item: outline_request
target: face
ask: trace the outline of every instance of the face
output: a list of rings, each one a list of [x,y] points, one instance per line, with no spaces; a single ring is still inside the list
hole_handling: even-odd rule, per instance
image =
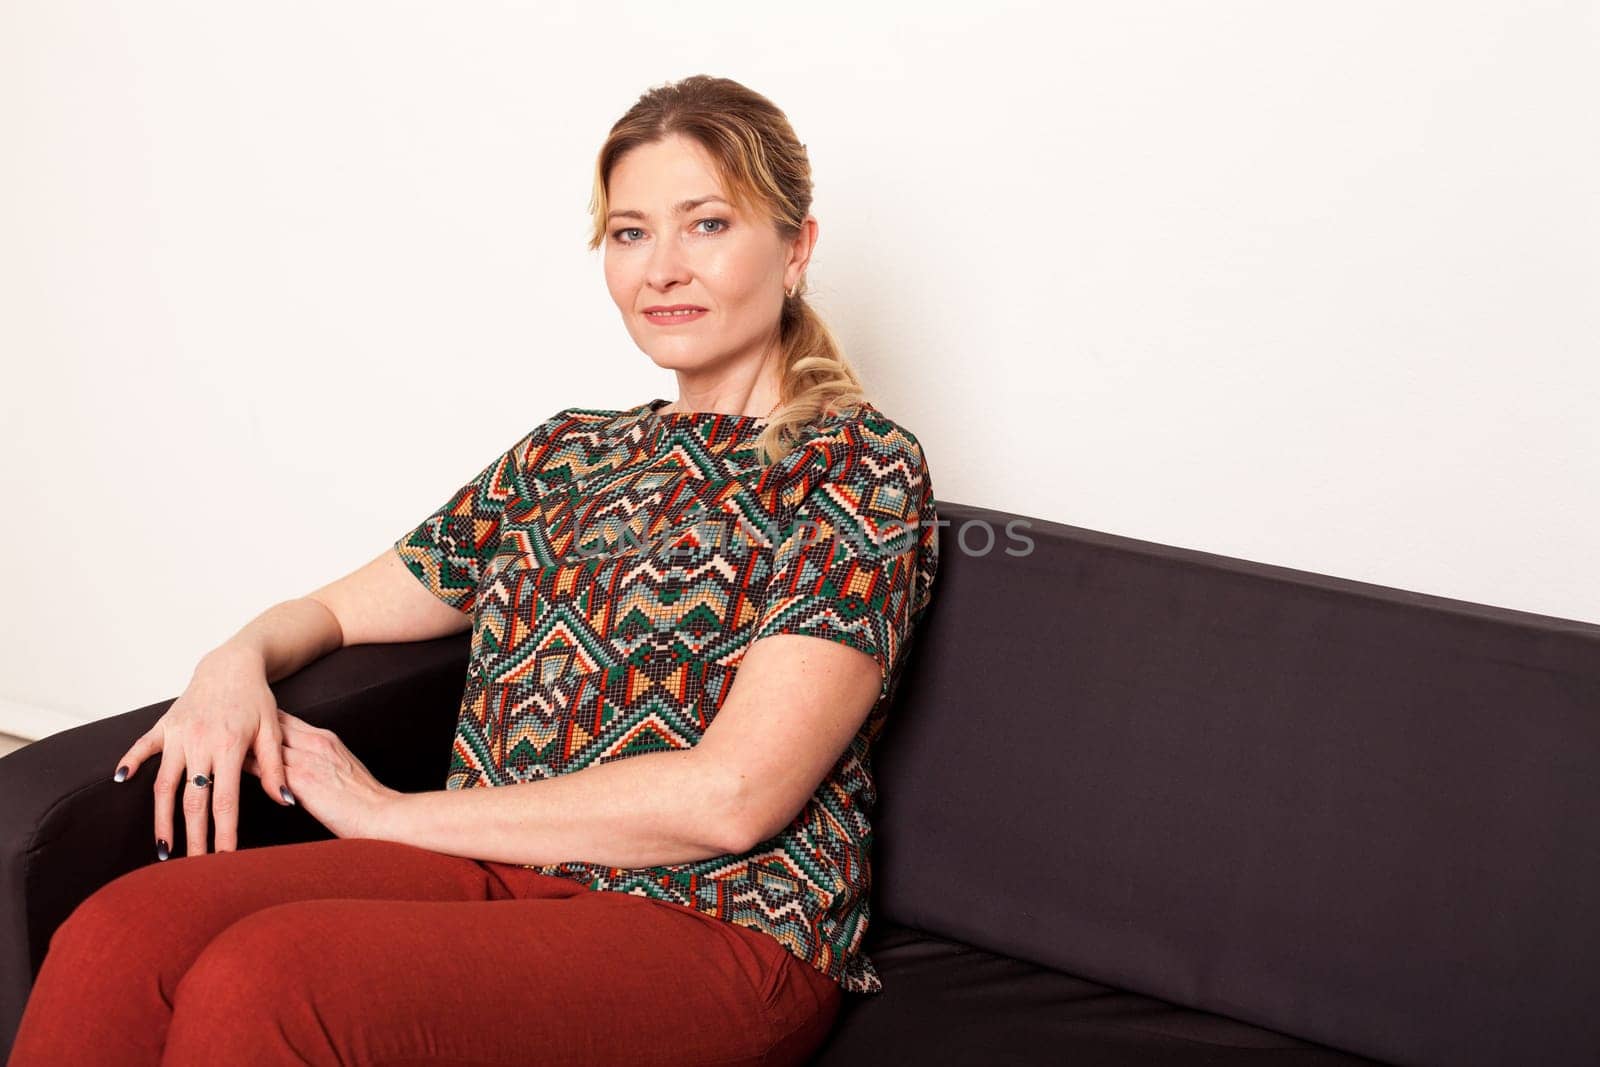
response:
[[[678,371],[681,392],[702,394],[719,391],[718,383],[754,383],[767,356],[776,356],[778,323],[786,289],[800,280],[815,240],[816,221],[809,217],[793,243],[781,238],[769,217],[747,217],[721,198],[724,190],[705,151],[688,138],[677,137],[633,148],[613,167],[608,188],[610,211],[604,257],[606,284],[634,341],[657,365]],[[651,309],[684,305],[702,310],[671,318],[650,313]]]

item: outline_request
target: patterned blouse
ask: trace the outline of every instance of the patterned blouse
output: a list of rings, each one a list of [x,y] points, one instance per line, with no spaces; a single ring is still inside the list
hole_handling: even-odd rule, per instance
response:
[[[874,785],[869,756],[899,679],[915,626],[930,602],[939,553],[931,480],[918,439],[871,405],[821,419],[789,455],[761,466],[754,445],[765,419],[711,412],[658,412],[668,401],[656,399],[624,410],[563,408],[516,442],[393,545],[412,573],[435,596],[473,618],[469,665],[446,782],[448,790],[540,780],[640,754],[693,747],[717,714],[752,639],[779,633],[806,634],[846,644],[876,658],[883,676],[877,704],[806,804],[782,831],[743,853],[642,868],[620,868],[580,861],[522,866],[589,885],[674,902],[768,934],[849,992],[881,992],[881,977],[860,945],[868,926]]]

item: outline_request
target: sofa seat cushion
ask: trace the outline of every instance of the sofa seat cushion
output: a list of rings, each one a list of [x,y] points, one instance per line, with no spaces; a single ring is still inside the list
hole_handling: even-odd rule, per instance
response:
[[[829,1067],[848,1064],[1021,1064],[1066,1063],[1104,1067],[1163,1067],[1167,1065],[1369,1065],[1381,1063],[1223,1016],[1190,1009],[986,951],[875,918],[863,943],[881,974],[885,990],[872,996],[845,994],[834,1030],[812,1063]]]

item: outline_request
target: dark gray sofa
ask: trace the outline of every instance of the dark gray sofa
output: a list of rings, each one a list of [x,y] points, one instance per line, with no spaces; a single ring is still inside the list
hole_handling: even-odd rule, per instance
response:
[[[1145,542],[944,501],[938,586],[874,759],[878,780],[871,952],[887,988],[874,998],[849,996],[818,1064],[928,1063],[1565,1065],[1600,1064],[1600,626],[1419,594]],[[0,760],[0,1047],[8,1047],[52,930],[94,888],[153,857],[150,762],[129,785],[109,781],[115,759],[168,707],[164,702],[51,736]],[[428,643],[344,648],[274,686],[282,706],[341,735],[382,781],[408,792],[440,788],[465,671],[465,635]],[[310,816],[245,789],[241,848],[329,836]]]

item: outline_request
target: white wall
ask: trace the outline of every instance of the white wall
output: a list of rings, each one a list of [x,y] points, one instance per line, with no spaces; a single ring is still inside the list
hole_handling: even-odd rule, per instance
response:
[[[0,730],[34,736],[176,695],[199,656],[271,603],[302,594],[372,558],[523,431],[562,405],[626,406],[676,389],[629,341],[584,241],[593,157],[610,124],[650,85],[701,71],[738,78],[784,106],[813,157],[821,237],[809,280],[881,406],[925,442],[937,496],[1233,556],[1576,619],[1600,622],[1600,430],[1600,197],[1600,51],[1595,3],[1480,2],[945,4],[569,4],[14,0],[0,5],[0,489],[4,494]]]

